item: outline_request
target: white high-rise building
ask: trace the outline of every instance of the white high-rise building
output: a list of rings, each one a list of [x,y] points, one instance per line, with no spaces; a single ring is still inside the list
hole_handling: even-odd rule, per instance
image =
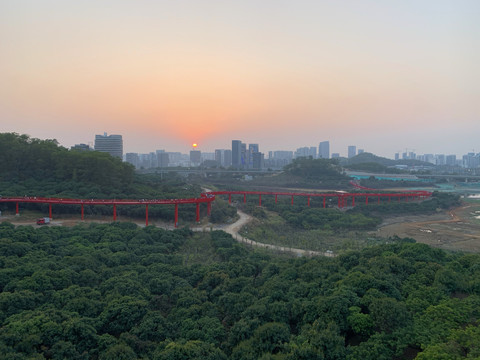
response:
[[[94,147],[95,151],[106,152],[113,156],[118,157],[121,159],[123,158],[123,144],[122,135],[107,135],[106,131],[103,135],[95,135],[95,142]]]

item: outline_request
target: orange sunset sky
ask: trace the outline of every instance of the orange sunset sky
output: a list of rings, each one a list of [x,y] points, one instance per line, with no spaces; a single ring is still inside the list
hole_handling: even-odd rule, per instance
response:
[[[93,142],[95,134],[122,134],[125,152],[149,152],[158,149],[187,152],[195,141],[202,152],[231,147],[231,139],[260,144],[260,151],[293,150],[302,146],[318,146],[319,141],[330,140],[332,152],[346,153],[346,147],[351,144],[377,154],[390,157],[399,150],[415,149],[417,153],[451,153],[460,155],[480,148],[480,1],[455,0],[377,1],[370,0],[308,1],[267,0],[263,1],[192,1],[104,0],[100,1],[36,0],[0,0],[0,132],[22,132],[41,139],[56,138],[62,146]]]

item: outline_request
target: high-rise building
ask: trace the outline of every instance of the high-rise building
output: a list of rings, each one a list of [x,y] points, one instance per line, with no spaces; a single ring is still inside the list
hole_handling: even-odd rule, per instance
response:
[[[197,150],[191,150],[190,153],[190,161],[192,166],[196,166],[200,165],[201,161],[201,151]]]
[[[227,167],[231,167],[232,165],[232,150],[225,149],[223,155],[223,161],[222,166]]]
[[[170,166],[169,165],[169,154],[163,151],[161,151],[157,150],[157,166],[162,168]]]
[[[264,168],[264,154],[259,152],[254,152],[252,155],[252,167],[255,169],[260,169]]]
[[[232,167],[237,169],[242,167],[242,142],[239,140],[232,140]]]
[[[456,155],[454,154],[450,155],[447,155],[446,158],[446,165],[453,166],[455,166],[457,162]]]
[[[349,146],[348,147],[348,158],[351,158],[357,155],[356,146],[351,145]]]
[[[443,154],[437,154],[435,155],[436,161],[436,165],[444,165],[446,164],[445,155]]]
[[[309,147],[303,147],[301,148],[297,148],[295,152],[295,158],[306,157],[308,157],[310,152],[310,151]]]
[[[340,154],[338,153],[332,153],[332,159],[337,158],[341,157],[340,156]]]
[[[219,166],[223,165],[224,151],[224,150],[219,149],[215,149],[215,160]]]
[[[252,153],[257,152],[259,152],[259,144],[249,144],[249,149]]]
[[[94,147],[95,151],[104,152],[108,153],[113,156],[118,157],[121,159],[123,158],[123,144],[122,135],[107,135],[106,131],[103,135],[95,135],[95,142]]]
[[[358,149],[358,150],[357,154],[361,154],[364,153],[364,149]]]
[[[318,157],[321,158],[327,159],[330,158],[330,152],[329,141],[323,141],[319,143],[319,148]]]
[[[139,158],[138,153],[126,153],[126,162],[130,163],[131,164],[136,168],[139,168]]]

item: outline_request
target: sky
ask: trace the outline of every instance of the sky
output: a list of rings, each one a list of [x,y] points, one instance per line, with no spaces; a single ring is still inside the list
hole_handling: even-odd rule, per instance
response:
[[[154,0],[0,0],[0,132],[14,132],[42,139],[55,139],[66,148],[78,143],[93,143],[95,134],[122,134],[125,152],[144,153],[157,150],[189,152],[192,143],[198,143],[198,149],[207,152],[230,147],[233,139],[260,144],[260,151],[291,150],[305,146],[317,146],[320,141],[329,140],[331,151],[346,155],[348,144],[382,156],[393,157],[396,152],[463,154],[480,149],[480,1],[476,0],[323,0],[174,0],[170,1]]]

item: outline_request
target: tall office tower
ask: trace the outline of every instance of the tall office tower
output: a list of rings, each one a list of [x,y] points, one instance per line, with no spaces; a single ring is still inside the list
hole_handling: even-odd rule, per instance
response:
[[[225,149],[223,155],[223,161],[222,166],[227,167],[233,166],[232,165],[232,150],[229,150]]]
[[[327,159],[330,158],[330,152],[329,141],[323,141],[319,143],[319,148],[318,157],[321,158]]]
[[[235,168],[241,168],[242,162],[242,142],[239,140],[232,140],[232,167]]]
[[[394,156],[395,160],[399,160],[400,158],[400,154],[399,153],[395,153],[395,158]]]
[[[103,135],[95,135],[95,142],[94,147],[95,151],[104,152],[108,153],[113,156],[118,157],[121,159],[123,158],[123,144],[122,135],[107,135],[106,131]]]
[[[309,150],[309,156],[310,156],[314,159],[318,158],[317,157],[317,148],[315,147],[310,147]]]
[[[349,158],[353,157],[357,155],[356,146],[351,146],[353,145],[349,146],[348,147],[348,158]]]

